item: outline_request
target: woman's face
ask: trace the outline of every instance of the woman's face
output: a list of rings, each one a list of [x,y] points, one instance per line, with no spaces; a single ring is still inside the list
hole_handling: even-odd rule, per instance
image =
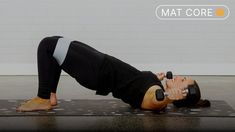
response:
[[[188,87],[188,85],[194,84],[194,80],[189,77],[178,76],[174,76],[174,78],[172,79],[166,80],[166,88],[182,88],[183,89]]]

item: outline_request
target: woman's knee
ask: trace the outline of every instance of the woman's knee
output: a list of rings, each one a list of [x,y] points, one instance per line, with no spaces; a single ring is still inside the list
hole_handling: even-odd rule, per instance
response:
[[[50,37],[47,37],[43,38],[40,42],[38,46],[38,51],[41,50],[46,50],[51,41],[52,38]]]

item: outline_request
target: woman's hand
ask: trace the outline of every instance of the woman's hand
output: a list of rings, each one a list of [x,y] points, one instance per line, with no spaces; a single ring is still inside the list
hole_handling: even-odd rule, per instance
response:
[[[167,96],[171,101],[172,99],[172,101],[185,99],[187,95],[187,93],[185,89],[177,88],[168,88],[170,89],[166,89],[166,93],[168,94]]]
[[[163,72],[159,72],[161,73],[157,73],[156,75],[161,82],[165,77],[165,73]]]

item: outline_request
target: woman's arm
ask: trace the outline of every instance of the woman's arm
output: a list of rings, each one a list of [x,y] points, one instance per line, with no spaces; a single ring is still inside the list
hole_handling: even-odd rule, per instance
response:
[[[186,98],[187,94],[185,90],[181,88],[169,88],[165,89],[165,92],[167,92],[168,96],[165,96],[164,100],[160,101],[159,102],[156,98],[156,94],[155,93],[157,89],[161,89],[161,87],[157,85],[153,85],[155,86],[150,87],[145,94],[144,98],[142,102],[141,107],[142,109],[157,110],[161,110],[166,107],[168,103],[171,103],[176,100],[180,100]]]
[[[154,110],[161,110],[166,107],[168,103],[172,103],[172,99],[171,101],[168,97],[163,98],[165,99],[161,101],[157,101],[155,93],[157,89],[161,89],[162,88],[157,85],[153,85],[155,86],[150,87],[145,94],[144,98],[142,102],[141,108],[143,109]]]

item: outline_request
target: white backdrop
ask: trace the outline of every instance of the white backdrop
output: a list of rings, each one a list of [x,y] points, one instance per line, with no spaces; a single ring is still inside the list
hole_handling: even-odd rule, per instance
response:
[[[37,65],[36,54],[39,41],[46,36],[61,35],[81,41],[88,44],[101,51],[114,56],[136,67],[141,70],[150,70],[154,72],[172,70],[177,74],[198,75],[235,75],[235,21],[234,17],[235,1],[231,0],[225,0],[221,1],[217,0],[212,1],[198,0],[200,1],[190,0],[129,0],[0,0],[0,75],[24,75],[37,74]],[[220,4],[227,5],[231,12],[229,18],[223,21],[162,21],[157,19],[155,15],[155,8],[161,4]]]

